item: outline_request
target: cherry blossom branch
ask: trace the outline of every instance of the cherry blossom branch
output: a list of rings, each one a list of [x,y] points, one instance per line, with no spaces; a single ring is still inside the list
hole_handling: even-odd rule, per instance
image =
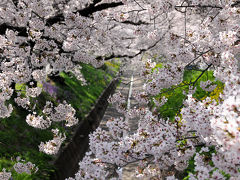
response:
[[[134,1],[135,3],[144,10],[144,8],[135,0]]]
[[[97,0],[98,1],[94,1],[96,2],[91,4],[89,6],[83,9],[77,11],[80,15],[85,17],[89,17],[94,13],[98,11],[100,11],[110,8],[112,8],[123,5],[123,3],[122,2],[110,3],[106,3],[100,4],[96,6],[94,6],[98,3],[97,2],[101,2]],[[64,17],[62,13],[58,14],[53,17],[48,18],[46,21],[47,24],[50,25],[57,23],[61,21],[64,21]]]
[[[191,136],[189,137],[185,137],[181,139],[177,139],[176,142],[179,141],[185,140],[188,139],[196,139],[200,137],[198,136]]]
[[[194,82],[192,82],[192,83],[194,87],[197,82],[206,71],[208,71],[208,69],[214,64],[210,63],[212,64],[209,64],[207,68],[202,71],[202,72]]]
[[[136,160],[134,160],[132,161],[125,164],[126,165],[121,166],[121,168],[125,167],[130,164],[133,163],[138,162],[144,160],[150,159],[153,158],[153,155],[149,154],[147,155],[145,156],[147,157],[141,158],[136,158],[130,155],[128,155]]]
[[[150,23],[145,22],[141,21],[141,20],[137,22],[130,21],[126,20],[128,21],[124,21],[120,23],[133,25],[135,26],[144,25],[150,25]]]
[[[202,5],[198,4],[200,5],[179,5],[181,6],[176,5],[175,8],[211,8],[222,9],[222,7],[218,6],[206,5]]]
[[[211,51],[212,49],[210,47],[210,49],[204,52],[203,52],[195,58],[184,67],[187,67],[196,60],[201,57],[205,54]]]
[[[188,86],[190,85],[190,83],[186,83],[188,84],[181,85],[174,88],[169,89],[164,91],[160,93],[160,95],[165,93],[168,92],[169,92],[181,87]]]
[[[115,55],[114,53],[109,56],[105,57],[100,56],[96,57],[97,60],[106,59],[104,60],[109,60],[115,58],[129,58],[131,59],[138,56],[139,55],[151,49],[157,45],[163,38],[166,34],[168,32],[165,32],[162,36],[161,38],[160,38],[156,41],[150,46],[148,48],[140,49],[139,52],[133,55]]]

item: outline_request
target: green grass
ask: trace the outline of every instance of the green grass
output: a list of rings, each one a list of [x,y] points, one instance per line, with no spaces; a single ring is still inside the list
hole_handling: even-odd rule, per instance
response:
[[[44,142],[54,138],[50,129],[58,128],[67,134],[67,140],[70,140],[72,132],[74,128],[67,128],[63,127],[63,123],[54,123],[48,130],[40,130],[29,126],[25,120],[28,112],[21,108],[13,106],[14,110],[9,118],[0,119],[0,173],[4,167],[9,171],[11,171],[13,179],[25,180],[32,179],[46,180],[50,178],[50,173],[55,170],[52,164],[55,158],[55,156],[46,155],[38,150],[38,146],[41,141]],[[90,110],[102,92],[110,82],[118,70],[119,64],[112,62],[107,62],[104,68],[96,69],[89,65],[82,64],[82,72],[88,84],[87,86],[82,86],[80,81],[75,78],[71,73],[60,73],[60,77],[53,79],[48,79],[50,84],[58,89],[56,96],[52,96],[46,92],[43,91],[39,97],[35,98],[31,98],[31,102],[35,102],[37,105],[36,111],[41,114],[41,110],[47,101],[52,101],[55,106],[57,106],[59,102],[65,100],[73,106],[76,110],[76,117],[80,120],[82,120]],[[14,159],[18,156],[27,161],[34,163],[40,170],[35,174],[30,175],[26,174],[17,174],[13,169],[13,165],[17,162]],[[18,90],[25,90],[26,85],[22,84],[16,84],[15,88]],[[43,86],[39,82],[37,86]],[[7,103],[13,103],[12,99]],[[25,92],[21,94],[24,96]]]
[[[83,65],[82,73],[87,81],[88,85],[84,86],[82,86],[76,78],[70,75],[63,72],[60,75],[64,82],[64,84],[56,83],[57,87],[61,87],[61,91],[58,95],[58,99],[63,100],[68,92],[73,92],[72,96],[68,97],[68,101],[77,111],[78,109],[77,116],[83,118],[94,104],[97,99],[101,93],[110,82],[113,78],[108,74],[107,74],[102,70],[101,69],[97,70],[94,68],[88,65]]]
[[[187,94],[188,93],[189,87],[189,83],[194,81],[200,76],[201,72],[202,71],[192,70],[185,70],[183,76],[183,82],[170,88],[166,89],[162,89],[159,95],[155,96],[156,99],[159,100],[164,96],[169,99],[168,100],[163,106],[158,109],[158,113],[159,112],[161,117],[166,119],[167,118],[174,120],[175,117],[182,107],[183,102],[186,98],[187,97],[183,94],[184,90]],[[200,81],[205,81],[210,80],[215,84],[220,87],[223,87],[223,84],[219,81],[215,81],[215,79],[213,75],[213,71],[209,70],[203,74],[195,84],[196,90],[196,91],[193,95],[193,97],[199,100],[200,100],[208,96],[211,96],[211,92],[204,91],[200,86]],[[154,103],[152,101],[151,106],[154,107]]]
[[[39,169],[43,170],[41,174],[40,170],[37,174],[30,176],[35,179],[39,178],[43,178],[42,175],[49,174],[47,173],[53,169],[53,167],[47,163],[53,159],[51,156],[45,154],[38,151],[38,146],[41,141],[47,141],[53,138],[52,133],[46,130],[41,130],[30,127],[25,121],[25,118],[28,112],[24,112],[17,108],[14,108],[12,115],[8,118],[2,119],[0,123],[0,129],[1,127],[0,136],[0,165],[1,169],[5,168],[9,170],[12,168],[13,163],[10,158],[16,158],[18,155],[27,161],[30,161],[35,164],[39,167]],[[16,173],[12,175],[15,180],[19,175],[16,176]],[[22,177],[23,175],[19,176]]]

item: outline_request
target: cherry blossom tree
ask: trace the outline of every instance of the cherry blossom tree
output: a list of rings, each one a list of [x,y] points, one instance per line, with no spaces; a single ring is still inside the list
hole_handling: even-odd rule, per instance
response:
[[[138,43],[131,43],[130,47],[135,50],[142,46],[140,53],[130,57],[137,61],[145,50],[152,55],[156,54],[164,57],[168,63],[164,64],[164,68],[153,70],[155,64],[150,60],[143,65],[140,75],[145,79],[144,92],[134,94],[135,98],[142,104],[148,104],[155,95],[162,93],[163,89],[176,86],[182,82],[184,70],[193,64],[199,64],[202,72],[196,80],[183,85],[189,87],[189,91],[185,93],[186,97],[174,121],[167,120],[160,117],[156,111],[141,107],[128,110],[124,105],[124,98],[119,92],[108,100],[115,104],[119,112],[123,113],[125,118],[111,118],[107,124],[109,131],[99,128],[90,135],[90,150],[79,164],[80,168],[74,179],[121,179],[121,168],[130,163],[138,161],[139,165],[136,174],[139,178],[145,176],[163,178],[165,170],[170,172],[171,168],[181,172],[187,168],[189,159],[194,157],[195,173],[189,175],[189,179],[227,179],[224,173],[235,179],[239,178],[239,107],[237,103],[239,87],[238,57],[239,49],[239,1],[153,1],[123,1],[124,5],[119,13],[118,19],[114,16],[113,21],[117,21],[123,24],[130,24],[137,27],[132,37],[136,36]],[[217,101],[210,98],[199,100],[193,98],[196,88],[196,84],[204,73],[210,69],[214,71],[214,77],[224,83],[224,89]],[[138,131],[132,135],[126,135],[129,129],[126,119],[135,117],[139,117]],[[212,92],[216,87],[211,81],[200,82],[201,89]],[[164,98],[159,101],[153,99],[159,108],[168,100]],[[177,26],[173,23],[178,23],[175,19],[182,22],[181,26]],[[166,179],[175,179],[176,177],[170,176]],[[214,152],[209,150],[214,147]],[[137,18],[132,14],[136,13]],[[165,17],[165,22],[161,19]],[[144,38],[149,38],[146,42]]]
[[[115,57],[127,59],[127,63],[133,61],[143,65],[139,75],[145,80],[144,92],[135,92],[135,97],[139,102],[139,108],[127,109],[123,106],[125,99],[119,92],[109,99],[123,115],[123,117],[111,118],[107,124],[109,131],[98,128],[90,136],[90,150],[79,164],[80,168],[74,179],[121,179],[121,168],[132,162],[139,162],[137,174],[139,177],[146,176],[155,176],[159,178],[163,175],[165,170],[174,169],[181,171],[187,168],[189,159],[194,157],[195,169],[195,174],[190,174],[190,179],[224,179],[224,173],[229,175],[233,179],[237,179],[240,175],[240,134],[239,105],[240,83],[238,65],[240,22],[240,2],[236,0],[217,0],[211,1],[199,0],[71,0],[10,0],[0,4],[0,57],[1,61],[0,72],[0,118],[9,117],[13,109],[12,104],[7,100],[14,99],[14,104],[29,112],[25,121],[32,127],[43,129],[49,128],[52,122],[66,121],[66,126],[73,126],[79,122],[71,105],[64,102],[55,107],[51,102],[47,102],[43,110],[43,115],[37,114],[33,99],[39,96],[43,89],[36,84],[45,82],[47,76],[56,76],[63,71],[73,73],[81,82],[86,83],[80,71],[81,67],[80,63],[90,64],[97,68],[103,65],[104,61]],[[184,70],[197,63],[201,69],[201,73],[195,81],[183,85],[189,89],[185,94],[185,99],[174,121],[160,117],[157,110],[166,102],[168,98],[154,99],[154,96],[160,94],[165,88],[178,88],[183,81]],[[201,100],[193,98],[197,83],[203,74],[210,70],[214,70],[214,77],[224,83],[224,89],[217,101],[210,98]],[[60,133],[58,129],[53,129],[54,139],[39,145],[39,150],[49,154],[56,154],[65,139],[65,135]],[[127,118],[139,117],[139,122],[137,132],[130,135]],[[201,89],[211,92],[217,87],[209,81],[201,82]],[[163,68],[155,68],[156,64],[152,61],[153,57],[161,57],[165,63]],[[155,102],[155,109],[145,108],[141,104],[149,104],[150,100]],[[18,91],[15,84],[25,84],[27,89]],[[146,62],[140,61],[145,53],[150,59]],[[4,170],[3,175],[6,179],[11,176]],[[205,159],[211,153],[210,160]],[[173,175],[167,179],[176,179]],[[214,146],[214,153],[209,152]]]

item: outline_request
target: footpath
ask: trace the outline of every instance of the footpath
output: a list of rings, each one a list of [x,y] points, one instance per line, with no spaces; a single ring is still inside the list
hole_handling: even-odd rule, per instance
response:
[[[139,66],[132,64],[127,67],[127,68],[123,73],[120,84],[117,88],[115,92],[116,92],[120,91],[123,96],[127,98],[128,98],[128,105],[127,103],[128,108],[130,108],[136,106],[137,104],[136,99],[135,101],[133,97],[132,99],[132,92],[138,90],[142,90],[143,85],[144,83],[142,79],[138,75],[140,68]],[[108,106],[106,110],[102,120],[100,124],[101,129],[107,130],[106,123],[111,117],[118,118],[116,117],[124,116],[116,110],[115,107],[110,105],[111,106]],[[131,163],[123,168],[122,173],[122,179],[125,180],[135,180],[138,178],[133,177],[137,166],[137,163]],[[130,132],[132,134],[137,131],[138,125],[138,120],[139,119],[135,118],[129,120]]]

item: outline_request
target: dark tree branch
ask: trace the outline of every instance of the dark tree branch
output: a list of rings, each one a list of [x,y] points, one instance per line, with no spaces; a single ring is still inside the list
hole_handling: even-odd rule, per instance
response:
[[[53,25],[55,23],[62,21],[64,21],[64,17],[62,13],[56,15],[52,17],[50,17],[50,18],[46,20],[46,24],[49,26]],[[86,8],[84,9],[94,8],[97,3],[101,2],[101,0],[94,0],[92,4],[91,4]]]
[[[19,27],[11,25],[4,23],[0,25],[0,35],[4,35],[7,29],[14,30],[12,31],[17,31],[19,32],[18,36],[28,37],[27,30],[25,27]]]
[[[223,9],[223,8],[219,6],[205,5],[182,5],[178,6],[175,6],[175,8],[210,8]]]
[[[64,17],[63,14],[58,14],[58,15],[51,17],[50,18],[46,20],[46,25],[49,26],[53,25],[54,24],[59,22],[64,21]]]
[[[145,9],[135,0],[133,1],[136,2],[137,5],[143,9]]]
[[[208,72],[208,69],[214,64],[209,64],[207,68],[202,71],[202,72],[198,77],[193,83],[193,87],[201,77],[207,70]]]
[[[195,58],[190,62],[185,66],[187,67],[196,60],[201,57],[205,54],[211,51],[213,49],[210,49],[206,51],[201,53],[200,55]]]
[[[95,4],[92,4],[86,8],[83,9],[78,11],[80,15],[84,16],[85,17],[90,17],[90,15],[91,15],[95,12],[110,8],[113,8],[124,4],[122,2],[118,2],[116,3],[105,3],[95,6]]]
[[[106,59],[104,60],[109,60],[113,58],[130,58],[130,59],[135,57],[148,50],[154,47],[160,40],[156,41],[153,45],[148,47],[149,48],[139,50],[139,52],[133,55],[115,55],[114,53],[109,56],[105,57],[105,58],[101,56],[96,57],[97,60]]]
[[[17,7],[19,2],[19,0],[12,0],[13,4]]]
[[[140,21],[136,22],[128,21],[124,21],[120,23],[126,24],[135,25],[135,26],[142,25],[147,25],[151,24],[146,22]]]
[[[232,7],[239,7],[240,5],[240,1],[237,1],[230,6]]]
[[[182,141],[188,139],[196,139],[200,137],[198,136],[189,136],[191,137],[186,137],[181,139],[177,139],[176,142],[178,141]]]
[[[113,8],[119,6],[124,4],[122,2],[112,3],[106,3],[100,4],[96,6],[95,5],[99,2],[101,1],[99,0],[95,0],[94,2],[87,7],[83,9],[76,11],[82,16],[87,17],[91,17],[92,14],[99,11],[110,8]],[[62,13],[60,14],[59,14],[46,20],[46,24],[49,26],[50,26],[55,23],[62,21],[64,21],[64,17]]]

